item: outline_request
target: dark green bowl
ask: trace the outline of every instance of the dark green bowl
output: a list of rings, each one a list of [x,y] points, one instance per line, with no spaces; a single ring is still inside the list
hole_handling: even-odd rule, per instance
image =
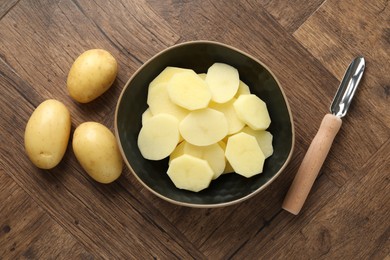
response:
[[[220,43],[207,41],[195,41],[175,45],[157,54],[138,69],[126,84],[119,98],[115,115],[115,131],[122,155],[128,167],[140,182],[153,193],[166,200],[176,204],[195,207],[215,207],[228,205],[245,200],[262,190],[274,180],[286,166],[291,157],[294,143],[294,130],[292,117],[287,100],[279,83],[270,70],[258,60],[243,52],[234,48]],[[171,181],[166,173],[168,166],[168,159],[160,161],[150,161],[143,158],[137,146],[137,139],[141,126],[141,116],[147,107],[147,95],[149,83],[167,66],[173,66],[192,69],[199,73],[205,73],[214,62],[222,62],[230,65],[238,69],[241,80],[249,86],[252,92],[266,102],[272,122],[268,130],[273,134],[274,154],[266,160],[262,174],[247,179],[237,174],[224,174],[216,180],[206,189],[198,193],[177,189]]]

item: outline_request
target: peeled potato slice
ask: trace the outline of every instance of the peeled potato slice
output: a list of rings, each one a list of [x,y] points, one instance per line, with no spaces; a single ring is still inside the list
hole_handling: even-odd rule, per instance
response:
[[[224,174],[229,173],[233,173],[235,172],[233,168],[229,162],[230,161],[226,161],[226,165],[224,170],[223,173]]]
[[[179,133],[178,129],[179,121],[174,116],[167,114],[159,114],[154,116],[145,122],[140,131],[138,138],[138,146],[142,155],[145,159],[154,160],[160,160],[165,158],[169,156],[175,148],[179,141]]]
[[[179,143],[174,150],[170,155],[169,158],[169,165],[171,161],[176,158],[184,154],[185,143],[186,144],[187,142],[185,141],[183,141]]]
[[[181,68],[168,66],[149,84],[149,90],[155,86],[161,83],[168,83],[169,81],[172,77],[174,75],[177,73],[189,71],[191,71],[193,70]]]
[[[138,145],[141,153],[145,159],[154,160],[160,160],[169,156],[168,169],[168,175],[177,188],[198,192],[208,187],[211,181],[226,173],[236,173],[248,178],[261,173],[263,169],[265,159],[273,154],[273,137],[271,133],[265,130],[269,127],[271,120],[265,103],[259,98],[251,93],[249,86],[240,80],[238,71],[232,66],[222,63],[214,63],[206,73],[196,74],[194,70],[174,67],[167,67],[149,84],[149,90],[147,100],[148,107],[142,115],[142,127],[138,137]]]
[[[201,109],[207,107],[211,99],[211,93],[209,88],[204,80],[193,71],[187,71],[173,75],[171,79],[168,84],[168,92],[169,96],[173,103],[181,107],[191,110]]]
[[[258,144],[256,138],[248,134],[242,132],[229,137],[226,148],[225,155],[227,159],[236,173],[248,178],[260,173],[263,171],[263,168],[265,157]]]
[[[209,106],[211,108],[221,112],[224,114],[227,120],[228,124],[228,134],[230,135],[236,133],[242,129],[245,125],[245,123],[238,118],[237,114],[233,105],[233,104],[236,99],[232,98],[231,100],[225,103],[220,104],[220,103],[211,102]]]
[[[273,137],[271,133],[267,131],[263,130],[254,130],[247,126],[242,129],[242,131],[255,137],[261,149],[265,156],[265,158],[267,158],[273,154],[273,147],[272,143]]]
[[[169,96],[167,87],[167,83],[162,83],[156,84],[153,88],[149,88],[148,96],[147,99],[147,103],[153,115],[156,115],[161,113],[165,113],[170,114],[176,117],[179,121],[183,119],[189,112],[189,111],[179,106],[172,102]]]
[[[208,162],[214,173],[213,178],[211,179],[215,179],[219,177],[223,172],[225,168],[225,156],[224,151],[217,142],[211,145],[205,146],[196,146],[189,143],[186,143],[184,150],[186,154],[189,154],[194,156],[205,160]]]
[[[224,114],[220,112],[209,108],[198,110],[191,112],[180,122],[179,129],[182,136],[186,141],[194,145],[201,146],[205,146],[213,144],[218,142],[224,138],[227,134],[228,130],[228,124]]]
[[[185,154],[172,160],[169,166],[167,173],[170,178],[174,184],[177,188],[182,189],[189,190],[194,192],[198,192],[208,187],[213,177],[214,173],[207,161],[187,154]]]
[[[240,95],[251,94],[249,86],[242,81],[240,79],[238,90],[237,89],[236,97],[239,97]]]
[[[267,108],[266,104],[260,98],[253,94],[248,95],[242,95],[237,98],[233,105],[239,118],[254,130],[264,130],[268,128],[271,122],[269,114]]]
[[[230,164],[229,161],[226,160],[226,156],[225,159],[225,168],[222,174],[231,173],[235,172],[234,171],[234,170]],[[225,153],[226,149],[226,144],[224,140],[223,140],[219,142],[218,143]]]
[[[214,179],[218,178],[223,172],[225,168],[226,161],[225,160],[225,155],[224,151],[218,143],[213,144],[208,146],[196,146],[189,143],[185,141],[181,142],[172,153],[170,157],[170,161],[184,154],[192,155],[193,156],[207,161],[212,169],[214,173],[213,178]]]
[[[215,63],[208,69],[205,81],[210,88],[212,95],[212,100],[217,103],[224,103],[228,101],[234,97],[237,92],[239,85],[239,75],[238,70],[231,66],[223,63]]]
[[[201,79],[205,80],[207,75],[206,73],[199,73],[198,75]]]
[[[152,117],[153,115],[150,109],[151,108],[147,108],[142,115],[142,125],[144,125],[146,121]]]

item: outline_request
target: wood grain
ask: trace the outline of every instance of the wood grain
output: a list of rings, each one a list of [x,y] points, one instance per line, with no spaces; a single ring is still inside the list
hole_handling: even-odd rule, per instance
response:
[[[325,207],[317,210],[312,216],[302,215],[289,220],[301,224],[289,225],[299,227],[299,232],[291,233],[291,227],[274,235],[275,228],[269,228],[271,233],[264,237],[260,235],[249,242],[242,250],[245,254],[240,254],[240,258],[243,257],[251,259],[256,257],[256,251],[251,251],[255,246],[270,249],[263,255],[265,259],[270,258],[284,259],[293,256],[293,258],[318,258],[333,259],[343,257],[350,259],[384,259],[389,253],[390,248],[389,233],[389,224],[388,213],[390,209],[390,199],[387,194],[389,189],[390,149],[388,141],[369,161],[360,171],[369,173],[363,178],[350,180],[347,184],[337,191]],[[275,245],[274,240],[271,245],[263,246],[265,242],[269,243],[270,237],[278,240],[287,240],[281,249],[267,247]],[[277,225],[283,224],[289,217],[284,216]],[[327,178],[325,173],[321,178]],[[327,194],[326,188],[322,191]],[[275,237],[281,235],[279,239]],[[370,240],[365,239],[369,236]]]
[[[42,207],[58,222],[65,227],[84,243],[87,248],[95,254],[107,257],[139,257],[147,255],[152,257],[155,255],[169,257],[175,256],[180,257],[196,257],[200,255],[195,249],[191,254],[191,244],[185,245],[187,240],[183,237],[178,243],[169,236],[182,237],[172,226],[168,221],[161,221],[165,218],[161,215],[159,224],[150,225],[153,221],[153,217],[158,217],[159,213],[152,209],[152,213],[147,207],[142,208],[142,198],[133,197],[124,187],[128,186],[128,182],[122,185],[118,183],[105,186],[98,185],[88,178],[78,165],[73,155],[68,151],[60,165],[50,172],[37,169],[30,163],[26,157],[21,158],[17,161],[13,161],[23,149],[23,134],[22,130],[17,136],[13,131],[13,127],[9,126],[5,129],[1,129],[2,133],[9,132],[10,137],[8,141],[17,146],[13,149],[1,148],[3,154],[2,163],[7,171],[20,186],[26,187],[26,192],[35,200],[41,202]],[[8,86],[8,101],[3,95],[1,100],[5,107],[4,114],[14,117],[5,119],[17,125],[24,125],[32,109],[31,105],[25,100],[19,96],[16,90],[19,80],[3,63],[2,72],[10,73],[5,78],[7,82],[0,82],[2,86]],[[18,118],[13,114],[12,110],[13,106],[18,106]],[[20,172],[13,172],[11,166],[19,168]],[[167,245],[176,250],[170,251],[164,250]],[[151,235],[135,236],[133,234],[143,234],[143,232]],[[104,218],[99,217],[98,211],[104,214]],[[102,227],[102,230],[94,227]],[[156,236],[159,232],[162,236]],[[72,174],[67,174],[68,170]]]
[[[389,1],[316,0],[310,1],[248,0],[244,1],[200,0],[195,1],[157,0],[125,1],[37,0],[5,0],[0,3],[0,82],[1,93],[0,150],[0,258],[58,259],[174,259],[383,259],[390,255],[390,202],[389,187],[390,167],[389,62]],[[34,108],[46,98],[55,98],[65,103],[72,115],[72,132],[82,121],[100,121],[112,130],[116,101],[124,84],[141,65],[158,52],[176,43],[198,39],[219,41],[241,49],[267,64],[279,80],[287,96],[294,116],[296,143],[292,160],[286,169],[266,190],[241,204],[215,209],[198,209],[176,206],[160,199],[144,188],[127,168],[115,183],[103,186],[89,178],[81,168],[69,147],[62,162],[55,169],[48,171],[39,170],[31,164],[24,152],[23,138],[25,125]],[[296,217],[281,209],[281,204],[308,147],[326,113],[348,63],[357,53],[366,56],[367,69],[347,115],[301,213]],[[92,48],[103,48],[111,52],[119,62],[119,74],[111,89],[94,102],[83,105],[74,102],[68,95],[65,84],[68,71],[74,59],[83,51]]]
[[[282,204],[282,208],[293,214],[297,215],[302,208],[320,171],[332,145],[333,141],[339,130],[342,124],[341,118],[331,114],[325,114],[318,131],[312,141],[306,153],[290,187]]]
[[[363,83],[359,88],[344,121],[344,125],[339,135],[339,140],[349,140],[339,147],[341,154],[348,154],[352,156],[345,156],[344,163],[354,167],[355,173],[390,137],[389,91],[390,75],[384,65],[390,59],[389,52],[389,43],[388,26],[390,22],[390,9],[386,1],[377,1],[368,3],[361,1],[328,1],[293,34],[299,41],[340,80],[349,62],[357,55],[365,55],[367,62],[367,69],[363,79]],[[367,131],[361,131],[362,126],[367,126]],[[358,149],[362,146],[366,149]],[[370,116],[365,116],[368,112]]]
[[[14,6],[18,3],[19,0],[3,0],[0,4],[0,19],[4,17],[12,8]]]
[[[115,5],[110,5],[111,9],[105,8],[117,14],[113,20],[109,13],[104,13],[102,7],[97,3],[91,7],[85,7],[76,1],[22,1],[13,8],[10,14],[1,20],[2,27],[7,29],[0,31],[0,44],[4,53],[14,53],[5,57],[8,64],[19,73],[21,77],[41,93],[43,99],[53,98],[53,93],[70,108],[71,114],[78,114],[82,113],[82,117],[75,117],[73,122],[77,125],[86,120],[94,120],[98,121],[105,117],[108,111],[113,107],[123,85],[135,70],[145,61],[157,52],[174,43],[178,39],[164,22],[155,15],[155,19],[151,20],[147,17],[142,16],[143,22],[148,25],[158,23],[161,31],[151,26],[147,28],[135,25],[137,15],[131,16],[124,12],[118,14],[118,10],[111,10]],[[114,56],[119,58],[119,74],[113,88],[100,98],[100,102],[92,103],[85,106],[81,106],[69,98],[66,88],[66,77],[74,59],[84,51],[91,48],[104,48],[111,52]],[[153,13],[138,1],[131,6],[124,6],[134,11],[142,7],[144,13]],[[146,49],[142,47],[145,41],[153,39],[157,42]],[[121,22],[123,28],[114,31],[108,25]],[[98,14],[99,19],[94,20],[93,14]],[[141,33],[149,39],[140,38]],[[124,10],[122,4],[116,7]],[[33,101],[35,105],[43,100]],[[31,17],[24,15],[30,13]],[[35,73],[30,73],[33,68]],[[112,32],[117,32],[113,36]]]
[[[280,0],[261,0],[260,2],[269,13],[290,33],[292,33],[298,29],[312,14],[320,8],[322,4],[327,1],[321,0],[308,1],[300,0],[287,1]]]
[[[0,256],[6,259],[24,258],[28,259],[47,258],[89,258],[93,257],[71,234],[67,232],[46,213],[42,208],[9,177],[1,169],[0,174],[0,202]]]

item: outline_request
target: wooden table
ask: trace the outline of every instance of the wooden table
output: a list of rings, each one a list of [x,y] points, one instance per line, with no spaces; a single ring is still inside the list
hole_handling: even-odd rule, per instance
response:
[[[389,1],[337,0],[292,0],[227,1],[95,0],[90,1],[76,0],[1,0],[0,7],[1,162],[0,167],[0,259],[26,258],[31,259],[61,258],[66,259],[152,259],[194,258],[199,259],[382,259],[390,256],[390,8]],[[115,105],[124,84],[141,65],[158,52],[174,44],[197,39],[219,41],[241,49],[266,63],[279,79],[290,102],[295,124],[296,142],[293,157],[286,170],[267,189],[241,204],[215,209],[197,209],[177,206],[161,200],[140,185],[127,168],[119,179],[111,185],[99,184],[88,177],[77,162],[70,146],[60,164],[52,170],[46,171],[35,168],[25,155],[23,135],[26,123],[33,110],[44,100],[54,98],[66,104],[72,115],[72,130],[85,120],[101,122],[113,130]],[[300,163],[328,108],[348,64],[356,55],[363,55],[367,62],[366,72],[328,157],[301,213],[296,217],[281,209],[281,204]],[[97,100],[88,104],[78,104],[69,97],[66,87],[67,74],[74,59],[86,49],[105,48],[116,57],[120,67],[117,79],[112,88]]]

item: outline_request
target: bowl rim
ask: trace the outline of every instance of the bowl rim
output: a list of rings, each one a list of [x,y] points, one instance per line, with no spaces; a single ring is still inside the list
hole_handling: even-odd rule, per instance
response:
[[[224,43],[208,40],[193,40],[180,43],[177,43],[162,50],[150,58],[139,67],[132,75],[125,84],[118,98],[115,111],[114,120],[115,137],[122,157],[129,170],[145,188],[158,197],[175,205],[197,208],[215,208],[233,205],[244,201],[256,195],[267,187],[282,173],[289,163],[294,152],[295,140],[295,129],[293,117],[288,100],[283,88],[275,74],[270,70],[268,66],[253,56],[237,48]],[[117,122],[119,108],[122,98],[130,83],[139,72],[156,58],[161,55],[174,49],[187,45],[191,45],[194,44],[209,44],[218,45],[232,50],[250,58],[265,68],[272,76],[277,83],[285,101],[291,124],[291,148],[287,157],[286,160],[278,171],[265,183],[260,187],[249,194],[241,198],[226,202],[206,204],[200,204],[177,201],[167,197],[155,191],[144,182],[141,179],[136,173],[127,159],[120,140],[118,128],[118,120]]]

